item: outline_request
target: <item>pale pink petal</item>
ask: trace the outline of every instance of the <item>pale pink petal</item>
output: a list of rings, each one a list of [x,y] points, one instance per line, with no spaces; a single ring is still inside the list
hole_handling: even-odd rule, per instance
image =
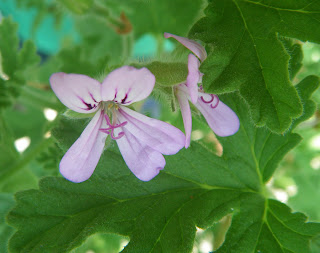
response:
[[[166,163],[164,158],[162,154],[141,141],[139,138],[134,135],[124,127],[115,129],[116,134],[119,134],[120,132],[124,132],[124,136],[116,140],[120,151],[128,167],[137,178],[143,181],[148,181],[155,177],[164,167]]]
[[[189,95],[192,103],[196,104],[198,97],[198,83],[200,82],[201,76],[199,69],[200,65],[200,63],[198,59],[192,54],[189,54],[188,59],[188,74],[186,84],[187,86],[189,91]]]
[[[180,107],[184,125],[186,138],[185,143],[185,148],[188,148],[190,145],[190,140],[192,128],[192,117],[188,99],[186,95],[178,89],[177,88],[176,96],[177,96]]]
[[[148,117],[123,106],[120,106],[116,116],[119,124],[126,121],[129,122],[122,128],[137,138],[141,144],[142,143],[163,154],[168,155],[176,154],[180,149],[184,147],[185,143],[185,136],[180,130],[173,126],[160,120],[154,119]]]
[[[240,124],[239,120],[236,114],[226,105],[220,100],[217,105],[217,96],[214,100],[211,95],[212,94],[208,94],[199,92],[199,96],[198,101],[195,105],[203,115],[211,129],[219,136],[229,136],[234,134],[238,131]],[[213,100],[212,103],[207,103],[203,101],[209,101]]]
[[[97,111],[99,107],[99,103],[101,100],[101,94],[100,96],[101,88],[101,84],[96,80],[84,75],[78,74],[68,74],[60,72],[61,73],[55,73],[51,75],[50,80],[51,87],[54,92],[61,102],[66,106],[72,110],[81,113],[91,113]]]
[[[202,63],[207,57],[207,54],[205,48],[201,45],[195,41],[191,40],[187,38],[175,35],[168,33],[164,33],[164,37],[166,38],[170,38],[171,37],[175,39],[191,51],[199,58]]]
[[[102,101],[113,101],[117,103],[122,104],[128,105],[134,102],[142,100],[148,97],[152,91],[155,84],[155,78],[153,74],[146,68],[137,69],[133,67],[129,66],[124,66],[111,72],[104,80],[102,84],[101,91]]]
[[[60,173],[67,179],[73,182],[77,183],[82,182],[90,178],[97,165],[104,148],[106,138],[108,135],[98,130],[105,125],[103,115],[104,115],[103,111],[99,110],[92,119],[81,135],[65,154],[60,163]]]

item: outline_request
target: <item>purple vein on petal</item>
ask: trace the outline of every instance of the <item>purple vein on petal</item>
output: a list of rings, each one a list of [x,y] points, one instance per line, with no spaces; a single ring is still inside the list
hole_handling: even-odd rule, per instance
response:
[[[89,92],[89,93],[91,97],[95,103],[98,103],[93,96],[92,93]]]
[[[93,109],[97,107],[97,106],[95,103],[92,107],[92,104],[87,103],[79,96],[77,96],[82,102],[86,107],[87,105],[87,108],[82,108],[78,107],[81,109],[86,110],[88,111]]]

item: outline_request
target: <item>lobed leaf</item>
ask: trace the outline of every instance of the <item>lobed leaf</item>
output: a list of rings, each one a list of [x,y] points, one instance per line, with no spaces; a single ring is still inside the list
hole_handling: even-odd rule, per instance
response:
[[[249,105],[252,118],[257,126],[266,126],[272,131],[283,134],[290,126],[293,120],[302,114],[302,105],[298,95],[290,80],[300,67],[299,61],[295,61],[299,66],[292,66],[289,56],[299,58],[299,48],[293,48],[293,54],[288,52],[279,35],[307,41],[320,42],[320,5],[319,1],[313,1],[301,0],[297,1],[249,0],[211,0],[205,11],[206,16],[198,21],[193,27],[189,33],[192,38],[201,40],[208,44],[209,54],[207,59],[202,65],[200,70],[204,73],[203,82],[206,92],[215,93],[223,93],[238,90]],[[292,67],[288,74],[288,66]]]

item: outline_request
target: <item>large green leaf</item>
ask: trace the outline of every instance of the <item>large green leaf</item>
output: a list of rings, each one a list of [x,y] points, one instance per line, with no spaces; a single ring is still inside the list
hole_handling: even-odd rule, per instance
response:
[[[246,105],[238,94],[234,93],[220,98],[237,113],[241,122],[241,129],[233,136],[220,139],[224,149],[222,157],[218,157],[199,144],[193,143],[189,149],[180,151],[177,155],[166,157],[167,164],[164,170],[154,179],[149,182],[141,182],[129,171],[117,149],[113,148],[105,151],[92,177],[84,183],[74,184],[62,178],[55,177],[45,178],[40,181],[39,190],[30,190],[16,194],[17,205],[7,217],[9,224],[19,229],[10,240],[10,252],[65,252],[79,246],[89,236],[97,232],[116,233],[130,237],[130,242],[123,252],[191,252],[196,231],[196,226],[205,229],[211,226],[227,214],[232,214],[232,223],[225,240],[218,252],[282,252],[310,252],[309,246],[310,240],[320,233],[320,225],[316,223],[305,223],[306,217],[299,213],[292,214],[289,208],[283,204],[268,198],[264,186],[273,173],[282,157],[302,139],[299,135],[292,133],[280,136],[262,128],[256,128],[251,124]],[[86,123],[86,121],[65,120],[61,120],[61,126],[54,131],[61,147],[66,150],[80,134]],[[311,86],[317,88],[318,80],[312,79],[302,82],[302,89]],[[314,89],[310,89],[305,99],[309,98]]]
[[[239,90],[241,94],[249,104],[251,115],[255,123],[260,126],[266,125],[269,129],[278,133],[284,133],[290,126],[293,118],[298,117],[302,112],[302,105],[298,95],[289,78],[288,67],[290,58],[286,49],[279,39],[279,34],[283,36],[320,43],[320,1],[299,0],[295,1],[286,0],[282,1],[266,0],[211,0],[205,11],[206,16],[198,21],[190,31],[190,36],[207,43],[207,47],[210,51],[207,60],[201,65],[201,70],[204,74],[203,81],[206,91],[213,93],[221,93]]]

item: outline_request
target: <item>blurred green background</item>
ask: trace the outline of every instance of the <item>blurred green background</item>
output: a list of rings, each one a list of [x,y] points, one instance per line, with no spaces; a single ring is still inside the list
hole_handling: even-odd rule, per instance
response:
[[[14,230],[5,224],[5,215],[14,204],[13,195],[16,191],[35,188],[40,177],[51,175],[58,175],[58,165],[62,155],[54,142],[50,137],[50,130],[58,121],[57,113],[64,109],[49,88],[48,79],[53,72],[61,71],[85,74],[96,77],[103,76],[112,65],[121,65],[129,60],[146,60],[150,57],[158,57],[169,54],[175,48],[175,44],[163,38],[162,33],[165,31],[185,36],[189,28],[201,14],[203,6],[202,0],[192,1],[181,9],[171,7],[171,12],[166,6],[172,2],[165,0],[160,3],[138,0],[125,1],[117,0],[102,1],[84,0],[54,0],[0,0],[0,17],[11,16],[14,22],[19,24],[18,33],[20,44],[28,39],[33,41],[41,58],[40,65],[28,71],[28,79],[19,96],[13,101],[12,105],[4,110],[0,123],[2,147],[8,149],[0,157],[4,177],[0,178],[0,252],[6,252],[6,242]],[[297,131],[305,140],[285,157],[275,175],[268,185],[270,193],[275,198],[289,205],[292,209],[302,211],[313,221],[320,221],[320,114],[318,110],[313,117],[298,127]],[[90,237],[85,244],[72,252],[85,253],[119,252],[128,243],[128,239],[118,235],[106,235],[98,234]],[[198,230],[194,252],[208,252],[217,248],[224,238],[222,231],[226,231],[230,222],[230,217],[227,217],[207,231]],[[305,42],[302,46],[304,55],[303,66],[294,81],[294,85],[308,75],[320,75],[320,46]],[[169,106],[161,106],[153,100],[149,100],[145,105],[141,105],[141,110],[155,117],[162,118],[183,129],[180,113],[172,113]],[[199,121],[194,120],[193,125],[192,140],[200,141],[209,148],[220,154],[222,150],[209,127]],[[315,240],[313,246],[314,252],[320,252],[320,244]],[[313,97],[316,102],[320,104],[320,93],[318,90]],[[9,172],[3,169],[11,166],[13,159],[18,161]],[[140,18],[142,14],[151,18],[147,22]],[[0,78],[5,77],[0,64]],[[180,7],[183,0],[175,3]],[[160,18],[165,12],[166,20]]]

